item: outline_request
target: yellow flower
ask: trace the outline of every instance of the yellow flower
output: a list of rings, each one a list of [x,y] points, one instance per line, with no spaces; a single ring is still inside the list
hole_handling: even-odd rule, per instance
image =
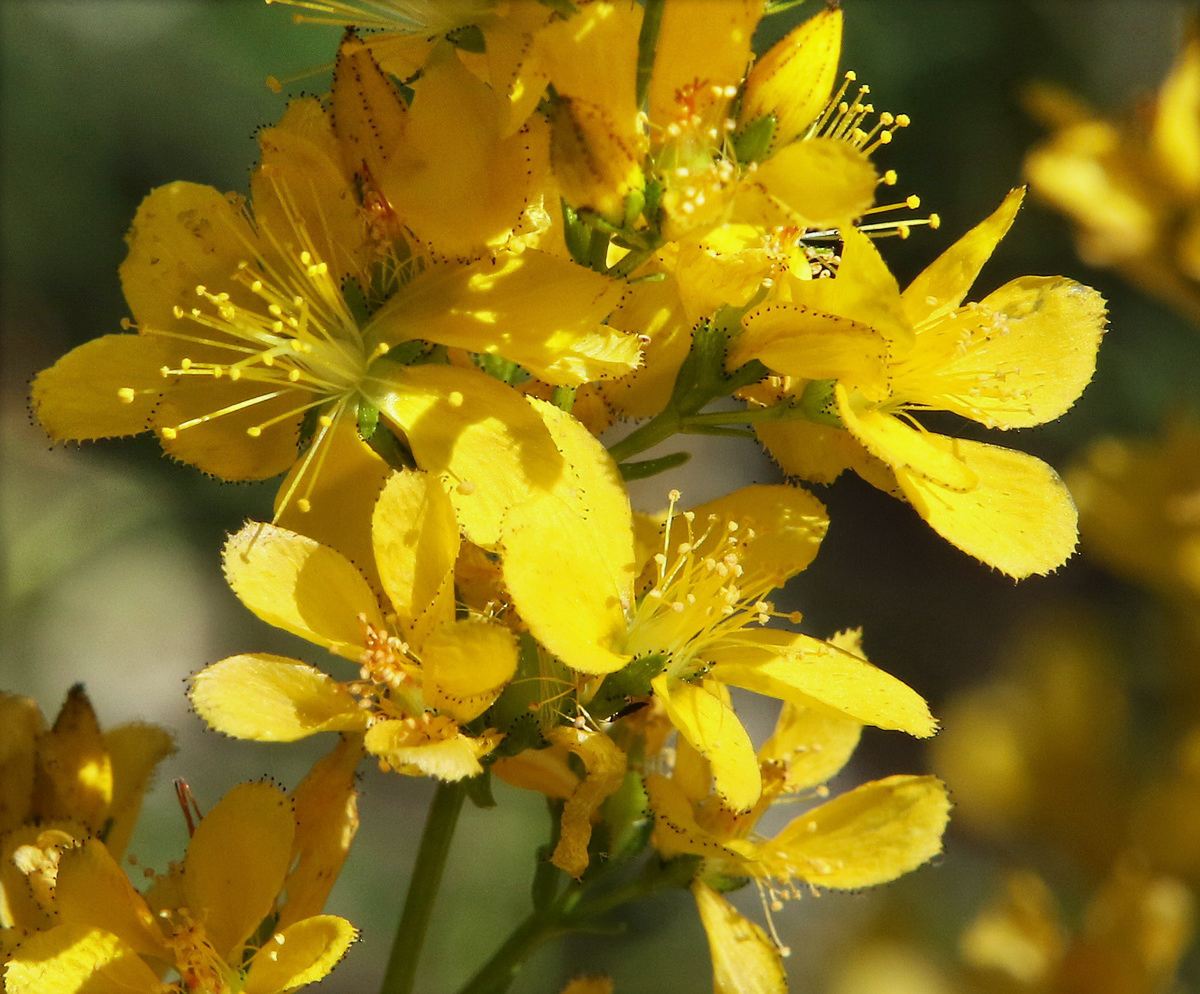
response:
[[[787,472],[826,481],[848,466],[878,487],[905,497],[937,532],[964,551],[1016,578],[1060,567],[1076,547],[1076,513],[1069,494],[1054,470],[1033,456],[984,443],[939,435],[923,428],[914,412],[949,411],[992,428],[1009,429],[1044,424],[1068,410],[1092,376],[1106,315],[1102,298],[1091,289],[1061,277],[1024,277],[1009,282],[978,303],[962,303],[978,272],[1008,228],[1023,197],[1020,189],[1010,194],[998,210],[947,250],[901,293],[868,236],[846,228],[841,263],[833,280],[795,280],[788,300],[771,301],[748,312],[729,364],[758,359],[784,379],[754,395],[762,403],[793,397],[817,425],[788,421],[759,426],[758,434]]]
[[[55,439],[84,439],[156,430],[167,453],[225,479],[263,479],[294,467],[281,492],[281,510],[311,508],[321,467],[365,464],[376,494],[386,468],[362,448],[353,425],[369,433],[377,418],[404,440],[416,464],[453,480],[464,530],[482,545],[494,544],[498,517],[509,493],[534,484],[540,466],[554,466],[557,456],[538,418],[514,389],[476,369],[426,362],[430,342],[517,362],[548,383],[574,386],[594,376],[625,372],[637,363],[637,339],[598,324],[619,292],[614,282],[546,252],[506,250],[493,257],[447,261],[409,251],[354,194],[353,176],[341,164],[351,138],[335,135],[327,113],[313,99],[293,102],[280,125],[262,133],[263,162],[254,173],[255,217],[211,188],[178,182],[152,192],[138,211],[121,277],[139,332],[105,336],[79,347],[37,378],[33,392],[37,414]],[[340,126],[354,137],[385,116],[378,108],[368,121]],[[327,498],[323,516],[345,515]]]
[[[1012,991],[1105,994],[1150,994],[1170,988],[1194,929],[1195,899],[1186,887],[1171,877],[1151,873],[1131,859],[1117,863],[1104,885],[1093,895],[1084,910],[1080,927],[1071,935],[1063,926],[1054,896],[1039,876],[1027,870],[1008,874],[1003,889],[967,928],[960,942],[963,959],[982,976],[1006,978]]]
[[[824,783],[847,761],[857,742],[862,722],[816,705],[809,707],[786,702],[773,735],[757,756],[765,788],[756,804],[749,810],[734,809],[719,792],[710,793],[707,759],[681,742],[673,777],[649,774],[646,784],[655,821],[654,844],[664,856],[695,855],[703,857],[703,879],[752,878],[765,888],[772,901],[800,896],[806,888],[854,889],[890,881],[927,861],[941,851],[941,837],[949,816],[949,799],[944,785],[935,777],[899,775],[867,783],[799,814],[772,838],[763,838],[754,831],[759,818],[776,802],[797,795],[828,796]]]
[[[394,474],[382,491],[372,521],[376,567],[390,603],[383,607],[362,573],[338,551],[276,526],[250,523],[228,541],[224,559],[227,578],[236,595],[260,618],[360,664],[358,679],[340,682],[301,661],[264,653],[238,654],[197,673],[189,691],[196,710],[214,728],[232,736],[267,741],[291,741],[323,731],[363,732],[365,748],[389,768],[455,780],[481,773],[479,758],[493,749],[501,737],[492,729],[468,734],[462,727],[483,715],[515,672],[518,651],[511,631],[476,613],[456,619],[454,564],[461,543],[452,504],[439,482],[416,470]]]
[[[1100,117],[1071,96],[1050,88],[1035,89],[1029,96],[1034,113],[1053,129],[1051,137],[1030,152],[1024,165],[1032,190],[1075,223],[1078,251],[1090,264],[1115,268],[1140,287],[1173,305],[1194,321],[1200,320],[1200,22],[1192,17],[1182,48],[1147,113],[1133,116],[1129,124],[1118,125]]]
[[[639,213],[643,186],[652,181],[656,208],[647,218],[670,241],[729,221],[805,227],[846,225],[870,206],[878,180],[867,154],[905,122],[887,114],[869,131],[859,125],[874,110],[859,98],[847,104],[832,90],[840,53],[841,9],[825,9],[784,39],[761,60],[766,70],[746,76],[752,35],[763,5],[739,0],[719,4],[682,0],[665,5],[658,33],[644,116],[637,104],[636,79],[641,8],[605,2],[589,3],[578,15],[539,34],[537,39],[556,99],[552,113],[555,172],[572,207],[589,208],[619,226]],[[744,81],[747,101],[740,121],[730,115]]]
[[[295,852],[298,828],[292,800],[270,783],[257,782],[235,786],[196,826],[180,869],[170,877],[161,879],[146,897],[137,892],[105,846],[93,838],[60,853],[54,896],[57,925],[28,938],[15,949],[6,971],[6,990],[13,994],[67,994],[84,988],[103,994],[205,990],[217,994],[280,994],[321,979],[337,964],[358,934],[346,920],[332,915],[306,914],[285,924],[275,914]],[[178,972],[178,981],[168,984],[159,979],[163,964]]]
[[[1093,870],[1106,868],[1125,841],[1132,797],[1127,778],[1128,704],[1121,685],[1119,664],[1111,649],[1112,638],[1098,618],[1086,610],[1052,610],[1028,625],[1004,652],[994,680],[956,695],[945,707],[945,732],[933,744],[934,768],[955,791],[956,821],[961,827],[1002,844],[1046,843]]]
[[[90,835],[100,838],[115,858],[120,859],[132,835],[144,794],[156,765],[174,749],[170,735],[159,727],[135,722],[102,733],[84,689],[79,684],[70,691],[53,725],[49,730],[34,700],[0,692],[0,933],[5,946],[18,931],[47,928],[52,922],[52,890],[57,848],[74,843]]]
[[[801,893],[801,886],[853,889],[889,881],[921,865],[939,852],[950,805],[944,786],[933,777],[896,776],[864,785],[802,813],[769,840],[754,831],[759,818],[775,803],[829,794],[824,784],[847,762],[859,739],[862,722],[822,708],[800,706],[784,703],[774,733],[758,754],[765,789],[757,804],[750,811],[737,811],[710,790],[710,764],[684,741],[677,749],[671,778],[657,773],[647,776],[646,787],[655,824],[651,840],[663,856],[697,856],[703,859],[692,886],[711,949],[717,992],[786,991],[780,949],[759,926],[744,919],[718,892],[740,878],[753,878],[772,906]],[[835,640],[849,651],[857,649],[857,634],[850,633]]]
[[[856,655],[809,636],[763,627],[774,611],[762,598],[813,560],[827,524],[822,505],[806,492],[787,486],[752,486],[688,513],[668,516],[645,562],[635,559],[633,520],[625,490],[608,455],[591,436],[564,416],[548,420],[552,431],[575,475],[574,490],[528,501],[507,514],[501,546],[504,575],[515,607],[533,635],[568,666],[594,678],[612,674],[607,687],[595,678],[579,699],[597,717],[607,717],[633,696],[656,695],[682,737],[711,761],[718,791],[734,808],[749,809],[759,799],[760,779],[752,745],[736,714],[713,687],[728,684],[804,704],[813,701],[862,721],[925,736],[937,727],[919,695]]]
[[[698,879],[690,886],[709,944],[714,976],[714,994],[787,994],[787,981],[780,951],[761,927],[743,916],[713,888]]]
[[[1200,426],[1192,417],[1178,416],[1168,424],[1162,438],[1138,439],[1102,438],[1092,443],[1066,476],[1079,506],[1084,548],[1116,573],[1162,592],[1171,599],[1200,600]]]
[[[294,20],[370,29],[360,39],[385,71],[401,80],[412,80],[427,68],[434,52],[445,46],[441,39],[449,36],[463,65],[507,102],[507,110],[499,117],[505,137],[517,131],[529,118],[545,91],[546,78],[533,39],[555,14],[551,4],[482,0],[269,0],[311,12],[294,14]]]

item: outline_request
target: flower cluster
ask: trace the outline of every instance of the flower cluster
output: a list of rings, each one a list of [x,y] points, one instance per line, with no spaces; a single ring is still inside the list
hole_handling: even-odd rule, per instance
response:
[[[1193,322],[1200,321],[1200,22],[1193,16],[1185,43],[1150,105],[1122,121],[1105,119],[1068,92],[1044,85],[1029,90],[1030,109],[1052,130],[1050,136],[1028,154],[1025,168],[1034,191],[1073,222],[1079,254],[1092,265],[1113,267],[1146,292],[1172,305]]]
[[[227,657],[192,676],[189,697],[208,726],[236,738],[286,742],[329,731],[342,734],[330,765],[290,798],[265,783],[238,786],[199,823],[181,868],[140,896],[125,882],[100,839],[80,838],[58,855],[54,918],[10,953],[9,990],[62,989],[80,960],[124,989],[153,990],[167,968],[189,989],[275,992],[322,977],[355,937],[348,922],[318,912],[352,831],[349,772],[364,753],[387,771],[439,780],[435,814],[488,795],[490,777],[548,796],[556,813],[530,919],[466,989],[504,990],[530,947],[662,886],[690,888],[711,944],[716,990],[785,990],[781,943],[721,895],[752,880],[772,907],[803,892],[882,884],[938,854],[950,802],[936,777],[893,775],[826,798],[865,725],[928,738],[938,727],[920,694],[867,660],[859,632],[817,639],[770,598],[816,557],[829,522],[823,504],[797,481],[828,482],[847,469],[909,504],[942,538],[1014,578],[1056,570],[1076,547],[1075,505],[1053,469],[1025,453],[928,429],[922,416],[944,411],[998,430],[1038,425],[1064,414],[1090,379],[1106,313],[1097,293],[1064,277],[1021,277],[970,303],[971,285],[1017,214],[1019,189],[901,290],[878,246],[938,217],[915,218],[916,197],[875,204],[898,177],[874,162],[908,117],[876,110],[853,73],[839,74],[843,10],[824,6],[756,60],[750,48],[763,0],[541,3],[289,0],[301,19],[345,22],[328,95],[291,100],[277,125],[262,130],[248,199],[182,181],[152,191],[137,212],[120,276],[132,316],[125,330],[81,345],[35,380],[34,411],[53,438],[76,440],[154,432],[168,455],[229,481],[282,477],[272,522],[249,522],[225,543],[224,574],[237,597],[260,618],[329,652],[320,665],[257,651]],[[653,445],[689,432],[758,436],[791,482],[745,487],[690,509],[674,489],[660,514],[635,513],[626,482],[678,466],[688,454],[634,460]],[[762,743],[738,712],[747,694],[782,702],[774,732]],[[411,981],[423,927],[406,928],[388,970]],[[799,815],[772,837],[756,827],[771,807],[800,801]],[[419,921],[433,899],[414,882],[404,922]]]

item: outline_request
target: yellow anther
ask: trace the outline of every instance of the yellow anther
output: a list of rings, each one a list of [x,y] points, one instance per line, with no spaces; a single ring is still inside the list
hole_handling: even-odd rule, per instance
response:
[[[135,391],[129,387],[123,387],[116,392],[121,403],[130,404],[135,400]]]

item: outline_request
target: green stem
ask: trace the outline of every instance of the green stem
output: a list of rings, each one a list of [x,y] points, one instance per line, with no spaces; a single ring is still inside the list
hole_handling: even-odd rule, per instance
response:
[[[541,944],[559,935],[569,932],[570,928],[562,923],[560,908],[566,893],[553,903],[544,909],[532,913],[522,922],[489,960],[461,990],[458,994],[500,994],[509,988],[525,959]]]
[[[638,55],[636,71],[636,101],[639,108],[645,108],[653,68],[658,36],[666,0],[645,0],[642,25],[638,41]]]
[[[680,417],[676,412],[668,408],[609,448],[610,455],[618,463],[623,462],[632,456],[642,452],[669,438],[680,430]]]
[[[389,958],[380,994],[412,994],[421,951],[444,870],[459,814],[466,794],[466,781],[439,782],[427,816],[403,910]]]
[[[686,886],[696,871],[696,860],[684,859],[661,865],[654,861],[648,863],[637,878],[617,888],[589,897],[618,867],[616,863],[603,866],[593,877],[578,884],[571,884],[548,905],[531,913],[516,929],[492,957],[461,990],[458,994],[503,994],[509,989],[525,959],[541,944],[557,937],[586,929],[593,920],[622,906],[661,890]]]

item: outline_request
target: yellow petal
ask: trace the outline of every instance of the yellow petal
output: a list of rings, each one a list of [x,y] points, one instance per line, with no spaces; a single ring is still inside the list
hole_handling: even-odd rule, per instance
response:
[[[509,105],[508,119],[500,131],[505,138],[516,131],[534,110],[546,89],[546,73],[533,43],[534,39],[554,15],[553,11],[543,5],[521,3],[507,7],[503,16],[487,18],[477,25],[483,35],[487,70],[486,77],[495,91],[507,94]]]
[[[19,944],[5,970],[5,990],[10,994],[124,994],[160,994],[165,988],[156,974],[117,936],[105,930],[64,924],[47,931],[33,934]]]
[[[847,142],[830,138],[814,138],[789,144],[763,163],[741,183],[735,199],[733,219],[745,223],[778,226],[847,227],[873,204],[878,178],[875,169],[864,154]]]
[[[317,428],[323,435],[318,442],[316,437],[305,458],[297,460],[281,484],[276,495],[274,525],[303,534],[346,555],[372,584],[379,583],[372,542],[369,512],[375,503],[393,469],[360,436],[355,417],[348,410],[335,417],[329,429]],[[310,465],[308,454],[320,462]]]
[[[264,396],[261,385],[252,379],[215,378],[207,376],[181,376],[171,384],[155,414],[155,424],[164,452],[221,479],[234,481],[266,479],[286,471],[296,460],[298,431],[302,422],[297,391],[285,390],[275,396],[244,406],[250,401]],[[196,362],[207,361],[218,350],[199,346],[189,350],[186,357]],[[178,333],[189,336],[196,335],[194,323],[176,322]],[[229,350],[222,350],[217,361],[228,362]],[[223,285],[236,288],[230,280]],[[249,431],[262,428],[260,434]]]
[[[711,833],[698,824],[692,803],[677,783],[658,774],[651,774],[646,777],[645,783],[651,811],[655,820],[653,835],[654,847],[665,857],[690,854],[725,860],[736,860],[737,856],[718,842]]]
[[[748,124],[766,115],[774,115],[776,122],[768,154],[800,137],[816,119],[828,102],[836,79],[842,39],[843,16],[840,8],[825,8],[792,30],[756,61],[747,77],[739,121]]]
[[[363,635],[358,616],[364,614],[369,624],[382,629],[384,623],[375,594],[360,572],[340,553],[309,538],[269,524],[251,522],[228,540],[222,556],[226,579],[243,604],[264,621],[356,661],[362,651]]]
[[[843,379],[874,396],[885,390],[887,379],[887,343],[875,329],[842,316],[817,312],[805,305],[781,302],[765,304],[747,313],[742,322],[743,333],[737,337],[730,359],[731,367],[757,358],[773,372],[804,379]]]
[[[637,338],[600,324],[620,299],[622,285],[583,267],[538,250],[528,249],[518,254],[510,252],[469,266],[455,265],[434,266],[417,276],[373,317],[371,327],[383,340],[396,341],[417,338],[482,354],[500,355],[523,366],[539,378],[554,384],[571,385],[626,374],[637,366],[640,354]]]
[[[371,521],[375,559],[383,586],[397,616],[397,628],[419,654],[429,633],[453,620],[455,610],[454,565],[460,546],[458,527],[452,504],[440,480],[419,471],[405,471],[392,475],[375,505]]]
[[[160,373],[170,354],[162,341],[147,336],[130,334],[104,335],[75,348],[37,376],[32,386],[32,404],[36,415],[49,435],[56,440],[85,440],[132,435],[149,430],[154,420],[154,410],[168,382]]]
[[[507,627],[480,620],[462,620],[437,629],[426,641],[422,650],[425,700],[427,707],[445,712],[461,723],[468,722],[482,714],[496,699],[516,671],[518,650],[515,634]]]
[[[44,719],[35,701],[31,698],[0,691],[0,834],[31,820],[35,777],[35,739],[45,731]]]
[[[105,844],[116,860],[121,858],[130,839],[141,807],[143,797],[157,764],[175,750],[172,736],[162,728],[150,724],[134,723],[116,728],[104,734],[104,743],[111,759],[113,775],[113,792],[109,812],[109,826],[104,835]]]
[[[552,743],[563,745],[583,762],[587,774],[577,784],[564,806],[561,822],[561,834],[551,859],[554,864],[577,879],[588,867],[588,845],[591,835],[591,818],[602,802],[620,787],[626,770],[626,756],[605,734],[558,725],[546,735]]]
[[[622,123],[609,115],[605,106],[583,98],[560,97],[553,103],[551,121],[551,157],[556,179],[566,201],[576,208],[592,211],[614,224],[621,224],[630,194],[644,185],[642,141],[640,131],[620,127]],[[627,114],[626,120],[636,120],[636,116]]]
[[[402,773],[417,772],[447,781],[455,781],[478,775],[483,770],[478,758],[493,749],[497,740],[487,736],[474,738],[461,734],[447,717],[445,724],[430,723],[423,725],[409,719],[375,721],[367,731],[364,744],[368,750]]]
[[[704,79],[714,85],[739,85],[751,57],[751,40],[764,7],[760,0],[723,0],[715,4],[708,0],[674,0],[663,7],[649,90],[648,111],[650,119],[656,128],[667,128],[684,109],[679,98],[682,92],[697,81],[697,65],[704,65]]]
[[[894,472],[928,481],[930,485],[951,492],[967,494],[980,484],[979,474],[963,453],[967,445],[960,439],[935,435],[918,429],[894,414],[861,404],[858,397],[848,397],[842,386],[838,385],[835,390],[839,413],[848,430],[871,455],[890,466]]]
[[[471,542],[493,550],[499,541],[501,521],[508,508],[528,498],[532,492],[552,489],[564,475],[564,463],[543,422],[517,391],[480,371],[441,365],[400,366],[377,363],[370,397],[385,418],[405,434],[420,468],[445,479],[462,531]]]
[[[875,329],[891,347],[893,361],[914,339],[911,323],[903,311],[899,287],[885,260],[871,238],[854,227],[845,227],[841,232],[843,247],[837,276],[832,279],[795,280],[790,283],[793,302],[815,312],[838,315]]]
[[[695,538],[692,555],[721,557],[729,550],[723,541],[732,534],[738,539],[738,560],[741,571],[739,585],[746,589],[767,590],[783,585],[788,579],[805,569],[815,558],[828,527],[828,517],[821,502],[806,489],[788,485],[750,485],[692,509],[699,531],[704,531],[706,522],[713,522],[706,538]],[[688,539],[687,520],[680,514],[674,519],[667,545],[672,548]]]
[[[715,994],[787,994],[787,980],[780,951],[761,927],[745,918],[717,892],[698,879],[691,887],[708,940],[712,959]]]
[[[318,669],[288,658],[262,653],[232,656],[211,665],[193,677],[188,693],[196,711],[213,729],[234,737],[262,741],[293,741],[319,732],[360,730],[366,725],[366,714],[345,687]]]
[[[104,844],[94,839],[87,839],[78,847],[64,851],[60,859],[55,888],[55,905],[59,922],[107,930],[120,937],[121,941],[139,954],[168,959],[171,954],[148,906]]]
[[[295,862],[285,881],[286,902],[280,909],[276,928],[280,930],[320,912],[348,854],[359,824],[357,801],[358,794],[356,770],[363,756],[362,736],[346,735],[341,737],[332,751],[317,762],[293,792],[296,819]]]
[[[716,790],[726,805],[736,811],[746,811],[753,807],[760,797],[762,782],[752,742],[733,709],[718,697],[701,686],[686,683],[669,690],[665,673],[650,682],[656,696],[662,701],[673,726],[711,764]]]
[[[267,940],[251,960],[245,979],[244,994],[276,994],[318,981],[330,973],[359,935],[357,931],[346,919],[331,915],[320,915],[299,921],[278,931]]]
[[[72,820],[83,824],[92,832],[99,833],[105,827],[113,794],[113,777],[112,764],[94,711],[81,683],[71,688],[51,730],[39,743],[39,776],[34,804],[44,818]]]
[[[934,530],[965,552],[1015,578],[1048,573],[1062,565],[1074,552],[1077,542],[1077,514],[1072,498],[1056,472],[1041,460],[1021,452],[961,439],[951,441],[932,436],[962,459],[979,477],[978,487],[961,493],[941,486],[928,478],[897,468],[897,478],[907,499]]]
[[[1200,117],[1200,26],[1193,15],[1188,24],[1185,43],[1158,92],[1154,107],[1150,140],[1157,164],[1166,172],[1179,195],[1184,198],[1195,198],[1200,191],[1200,127],[1196,122]]]
[[[300,225],[314,254],[340,276],[361,271],[371,262],[375,246],[370,244],[348,172],[327,112],[316,98],[305,97],[291,101],[279,123],[258,133],[261,160],[251,177],[254,213],[261,237],[270,244],[276,238],[284,240],[271,245],[281,253],[295,254],[304,246],[289,243]]]
[[[1011,191],[996,211],[969,231],[944,252],[909,284],[902,296],[905,312],[914,324],[944,316],[961,305],[982,268],[1010,227],[1022,202],[1025,190],[1021,187]]]
[[[1046,423],[1064,414],[1074,403],[1094,374],[1098,345],[1105,329],[1105,300],[1095,290],[1062,277],[1023,277],[1011,281],[982,300],[977,311],[963,313],[964,322],[976,318],[982,327],[938,372],[947,379],[947,388],[929,406],[952,411],[992,427],[1019,428]],[[977,383],[977,389],[966,396],[956,387],[964,381]]]
[[[576,420],[549,405],[534,402],[564,460],[565,473],[552,490],[511,510],[504,521],[504,577],[520,614],[538,639],[569,666],[587,673],[608,673],[620,668],[630,657],[622,651],[626,627],[625,612],[631,603],[634,572],[632,516],[626,490],[613,461],[601,444]]]
[[[565,197],[574,206],[591,208],[615,223],[621,222],[628,193],[643,185],[642,161],[645,150],[645,137],[638,114],[635,91],[638,37],[642,16],[641,7],[600,0],[582,7],[576,16],[553,23],[537,35],[537,51],[556,95],[551,112],[551,153],[555,176]]]
[[[795,877],[826,888],[851,889],[883,883],[907,873],[939,853],[950,806],[945,786],[935,777],[899,775],[864,784],[796,818],[762,849],[773,858],[779,858]]]
[[[601,531],[566,503],[548,498],[515,507],[506,518],[502,560],[506,583],[518,611],[534,636],[571,668],[590,674],[611,673],[621,668],[632,657],[622,651],[627,630],[625,607],[632,595],[627,572],[616,572],[605,558]]]
[[[616,327],[648,336],[649,340],[644,347],[644,365],[617,381],[604,381],[599,384],[600,395],[612,410],[631,418],[651,417],[666,406],[680,366],[688,353],[692,338],[691,329],[696,321],[688,316],[676,282],[669,277],[663,280],[637,283],[628,287],[624,300],[608,320]]]
[[[715,680],[789,701],[800,706],[828,709],[865,724],[904,731],[918,737],[929,737],[938,728],[923,698],[905,684],[856,655],[809,636],[772,630],[741,632],[739,645],[706,654],[715,664],[709,674]]]
[[[290,862],[296,823],[291,799],[271,783],[263,781],[236,785],[201,819],[189,843],[183,866],[183,891],[192,916],[204,923],[206,936],[217,953],[228,962],[239,962],[240,947],[271,911],[283,885]]]
[[[1046,985],[1058,972],[1067,943],[1052,891],[1036,873],[1016,871],[1008,874],[1004,882],[1002,895],[990,901],[964,932],[960,940],[962,958],[972,967],[1000,971],[1024,986]]]
[[[241,261],[249,255],[247,247],[257,244],[256,236],[237,198],[207,186],[184,182],[175,182],[154,189],[142,200],[126,238],[130,250],[119,268],[123,291],[134,318],[141,326],[158,330],[171,329],[176,322],[173,309],[178,306],[186,312],[197,304],[196,287],[227,283]]]
[[[340,43],[335,61],[330,97],[332,126],[342,152],[344,166],[348,172],[360,175],[368,188],[374,191],[386,173],[388,162],[404,147],[407,107],[396,85],[380,68],[367,44],[355,35],[347,34]]]
[[[790,793],[808,790],[828,781],[840,771],[850,759],[861,737],[862,722],[819,708],[802,707],[785,701],[771,736],[758,752],[760,763],[773,763],[784,771],[784,792]]]
[[[547,748],[525,750],[515,756],[498,758],[491,766],[491,771],[504,782],[522,789],[537,791],[551,798],[565,799],[570,796],[578,784],[579,778],[568,763],[569,752],[561,746],[552,746]]]
[[[507,237],[518,224],[526,204],[545,173],[548,156],[546,128],[539,118],[530,118],[519,132],[502,138],[509,112],[507,100],[471,74],[448,46],[442,51],[435,49],[420,79],[413,84],[414,96],[408,112],[403,145],[378,178],[382,192],[417,238],[444,257],[468,257]]]

